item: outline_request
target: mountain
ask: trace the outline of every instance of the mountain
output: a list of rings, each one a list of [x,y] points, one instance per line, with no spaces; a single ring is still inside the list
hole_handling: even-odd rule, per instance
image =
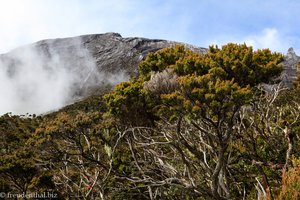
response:
[[[297,76],[298,72],[297,65],[300,61],[300,57],[296,55],[296,54],[292,47],[290,48],[289,48],[287,53],[285,57],[285,61],[283,63],[284,67],[284,71],[282,73],[281,78],[285,84],[286,86],[291,87],[292,85],[293,80],[295,80]]]
[[[118,75],[124,76],[125,80],[129,77],[136,76],[138,72],[137,64],[150,52],[154,52],[160,49],[176,45],[177,44],[182,44],[196,52],[205,53],[207,49],[177,42],[164,40],[141,38],[138,37],[124,38],[118,33],[106,33],[102,34],[85,35],[71,38],[53,39],[43,40],[27,46],[16,49],[6,54],[1,55],[0,59],[3,63],[3,60],[10,65],[9,68],[16,68],[16,65],[21,65],[25,63],[22,60],[15,52],[25,52],[33,49],[37,54],[48,62],[52,59],[57,59],[57,56],[62,64],[60,67],[80,68],[79,73],[84,71],[85,65],[95,64],[98,72],[107,74],[104,79]],[[82,91],[81,88],[76,88],[77,92],[85,94],[86,91]],[[48,63],[40,63],[47,68]]]
[[[22,113],[31,112],[39,114],[57,109],[91,95],[102,93],[118,83],[125,81],[138,74],[138,63],[150,52],[154,52],[160,49],[173,46],[177,44],[181,44],[192,50],[203,54],[207,52],[207,49],[183,43],[165,40],[141,38],[137,37],[123,38],[119,33],[107,33],[103,34],[84,35],[68,38],[43,40],[35,43],[20,47],[0,56],[0,85],[7,86],[1,88],[0,92],[5,97],[0,103],[0,114],[5,112]],[[285,84],[290,86],[297,73],[295,64],[299,62],[299,58],[291,48],[287,55],[284,63],[285,69],[282,75]]]
[[[280,54],[271,53],[267,50],[255,51],[253,58],[248,52],[253,50],[245,45],[228,44],[221,50],[215,47],[211,48],[211,54],[203,59],[199,55],[179,47],[172,50],[167,49],[147,58],[140,66],[141,75],[137,72],[137,64],[150,52],[180,43],[163,40],[154,40],[142,38],[124,38],[115,33],[97,35],[88,35],[71,38],[46,40],[18,48],[6,54],[0,55],[0,112],[11,110],[17,114],[29,112],[42,115],[24,115],[4,114],[0,116],[0,176],[1,194],[38,194],[59,199],[226,199],[266,199],[270,196],[275,199],[298,199],[300,178],[299,173],[300,147],[299,136],[300,125],[299,88],[267,93],[254,86],[264,81],[268,82],[280,75],[282,60],[285,69],[280,76],[288,87],[297,74],[297,68],[300,59],[291,48],[284,60]],[[103,96],[99,94],[109,90],[113,85],[138,75],[138,79],[133,79]],[[208,50],[184,44],[188,48],[205,54]],[[274,89],[279,85],[267,85]]]
[[[0,76],[4,77],[0,83],[9,87],[7,90],[0,92],[7,97],[7,101],[2,103],[3,107],[0,111],[6,112],[11,111],[17,113],[24,113],[28,112],[41,113],[61,107],[90,95],[100,93],[110,88],[116,84],[137,75],[138,71],[137,65],[149,52],[153,52],[163,48],[173,46],[181,43],[164,40],[140,38],[136,37],[124,38],[118,33],[107,33],[103,34],[86,35],[69,38],[43,40],[32,44],[20,47],[0,56]],[[193,45],[183,44],[188,48],[201,53],[205,53],[207,49],[191,46]],[[17,105],[11,105],[11,101],[16,101],[17,98]],[[50,101],[44,103],[49,105],[40,105],[47,99]],[[23,108],[31,108],[27,110]]]

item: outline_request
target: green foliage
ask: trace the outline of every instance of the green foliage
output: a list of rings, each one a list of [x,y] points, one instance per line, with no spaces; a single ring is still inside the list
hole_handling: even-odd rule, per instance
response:
[[[10,114],[6,114],[0,117],[0,131],[1,139],[0,143],[1,148],[0,155],[0,179],[6,180],[6,184],[8,192],[14,192],[19,193],[28,192],[29,189],[37,190],[38,187],[41,191],[42,188],[47,189],[47,185],[41,184],[37,186],[34,180],[39,177],[42,178],[42,174],[43,170],[36,165],[35,158],[35,154],[28,142],[33,136],[36,128],[40,122],[40,118],[28,118],[16,116],[11,116]],[[47,183],[50,184],[51,182]]]
[[[151,120],[158,123],[168,121],[174,125],[183,118],[187,121],[185,129],[196,131],[195,135],[182,132],[185,136],[180,135],[180,129],[175,132],[167,133],[173,136],[171,141],[183,148],[179,155],[171,151],[170,156],[185,155],[197,167],[198,161],[203,162],[200,154],[206,146],[200,146],[201,142],[219,151],[212,154],[206,155],[213,160],[208,163],[216,175],[209,175],[208,179],[195,173],[198,182],[209,193],[210,188],[217,187],[218,181],[215,177],[219,177],[220,169],[227,166],[227,161],[222,161],[223,157],[229,158],[234,130],[238,120],[237,115],[243,106],[248,105],[253,99],[256,91],[255,87],[259,84],[272,82],[279,75],[282,70],[280,63],[283,59],[282,54],[272,53],[269,49],[255,51],[245,45],[229,44],[220,48],[211,46],[206,54],[202,55],[186,49],[182,46],[164,49],[149,55],[139,66],[140,76],[128,82],[119,84],[112,92],[105,97],[110,113],[119,119],[122,124],[140,125],[148,125],[153,123],[141,123],[141,121]],[[200,141],[196,134],[210,134]],[[177,161],[175,168],[181,170],[180,164],[186,160]],[[216,189],[211,191],[216,198],[221,198]],[[162,77],[168,77],[173,80],[162,82]],[[249,167],[248,172],[255,173],[256,169]],[[230,192],[234,193],[238,191],[232,187]],[[229,173],[235,173],[233,169],[228,169]],[[209,182],[213,182],[216,186],[210,186]],[[137,147],[136,152],[144,151]],[[268,150],[262,149],[259,155]],[[257,145],[266,145],[257,141]],[[234,153],[241,155],[247,155],[239,152]],[[254,188],[248,185],[250,191]],[[149,137],[156,138],[155,134]],[[267,154],[262,156],[267,159]],[[200,143],[198,147],[194,143]],[[163,155],[169,155],[165,151]],[[235,165],[241,167],[241,163]],[[160,180],[160,177],[152,178]],[[142,142],[147,143],[145,138]],[[175,138],[176,133],[179,140]],[[207,179],[208,183],[204,184]],[[156,116],[154,118],[148,116]]]
[[[181,76],[196,73],[197,76],[205,75],[211,70],[222,74],[217,75],[223,79],[232,80],[232,79],[242,87],[244,87],[248,85],[253,86],[263,82],[267,83],[275,77],[279,75],[282,70],[282,65],[279,64],[283,61],[283,55],[278,53],[273,53],[268,49],[253,51],[252,47],[249,47],[244,44],[240,45],[230,43],[221,47],[221,49],[216,46],[211,46],[206,54],[202,55],[193,51],[187,50],[182,46],[177,46],[174,48],[167,48],[151,54],[139,66],[140,72],[142,77],[150,78],[150,72],[156,72],[165,70],[167,68],[173,68],[177,74]]]
[[[235,105],[237,107],[246,103],[251,96],[251,87],[263,82],[269,82],[279,75],[282,69],[280,63],[283,59],[282,54],[274,53],[267,49],[254,51],[251,47],[247,47],[246,45],[228,44],[219,49],[218,47],[211,46],[206,54],[202,55],[186,49],[182,46],[178,46],[161,50],[148,56],[139,66],[141,76],[141,80],[151,80],[151,74],[160,72],[169,68],[173,69],[179,77],[178,80],[179,85],[178,90],[167,94],[161,94],[162,106],[164,114],[167,108],[176,115],[180,112],[186,112],[190,113],[201,112],[209,112],[214,115],[220,114],[220,111],[226,112]],[[123,100],[127,98],[123,95]],[[115,97],[116,100],[121,97]],[[139,88],[142,89],[141,85]]]
[[[125,123],[128,123],[134,125],[151,125],[153,122],[154,116],[149,109],[150,109],[148,96],[147,92],[143,88],[143,83],[139,80],[134,80],[129,82],[124,82],[116,86],[113,92],[109,93],[104,96],[104,100],[105,100],[109,109],[109,112]]]
[[[300,142],[297,138],[300,131],[300,124],[297,120],[295,107],[300,101],[297,89],[282,93],[271,106],[261,100],[262,93],[257,93],[256,86],[261,83],[273,82],[283,69],[280,63],[283,59],[282,54],[274,53],[267,49],[255,51],[246,45],[229,44],[222,47],[211,46],[204,55],[187,49],[183,46],[163,49],[154,53],[149,53],[146,59],[139,64],[140,75],[134,79],[117,85],[114,90],[103,96],[93,96],[66,107],[56,112],[37,117],[23,117],[6,114],[0,117],[0,190],[7,192],[29,192],[56,191],[62,199],[210,199],[243,199],[242,189],[246,192],[245,199],[256,198],[256,178],[261,181],[266,175],[273,190],[278,190],[281,177],[281,169],[285,161],[288,142],[282,131],[289,125],[293,142],[293,156],[299,157]],[[285,174],[280,199],[298,198],[299,194],[297,182],[299,178],[298,168],[294,167]],[[221,181],[226,185],[231,196],[226,196],[225,189],[219,187],[216,193],[212,188]],[[258,109],[262,105],[269,105],[264,109]],[[286,100],[287,95],[294,104]],[[246,113],[242,119],[242,112]]]
[[[224,46],[220,49],[217,47],[211,46],[208,53],[206,57],[211,60],[211,65],[214,67],[221,67],[226,73],[228,79],[234,79],[239,85],[243,87],[248,85],[253,86],[263,82],[267,83],[275,77],[279,75],[283,68],[280,64],[283,60],[283,55],[278,53],[273,53],[268,49],[253,51],[252,47],[248,47],[244,44],[240,45],[230,43]]]
[[[174,48],[167,48],[154,53],[149,53],[145,61],[141,62],[139,66],[139,69],[141,76],[145,76],[149,78],[149,73],[152,71],[156,72],[158,71],[162,71],[167,68],[174,65],[179,61],[193,53],[191,51],[187,51],[183,46],[177,46]]]

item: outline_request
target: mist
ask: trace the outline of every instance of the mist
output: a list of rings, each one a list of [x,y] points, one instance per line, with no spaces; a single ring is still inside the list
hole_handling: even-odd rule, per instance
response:
[[[14,114],[42,114],[47,112],[56,110],[62,107],[86,96],[89,89],[97,87],[102,84],[108,84],[113,85],[121,81],[127,79],[125,75],[121,73],[113,75],[102,72],[97,67],[95,61],[90,53],[83,45],[80,38],[71,38],[63,40],[45,40],[32,45],[25,46],[14,50],[6,54],[0,55],[0,115],[10,112]]]

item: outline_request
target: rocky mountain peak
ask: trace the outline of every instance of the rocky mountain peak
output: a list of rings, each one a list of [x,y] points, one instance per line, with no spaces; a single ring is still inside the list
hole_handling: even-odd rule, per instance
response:
[[[138,74],[138,63],[150,52],[154,52],[160,49],[183,43],[164,40],[134,37],[124,38],[118,33],[106,33],[104,34],[98,34],[84,35],[76,37],[44,40],[15,49],[5,54],[0,55],[0,85],[6,85],[0,91],[5,97],[5,103],[0,105],[0,113],[10,112],[19,113],[33,112],[38,114],[61,107],[93,94],[98,94],[120,82],[125,81]],[[191,45],[183,44],[188,48],[203,53],[207,52],[205,48],[199,48]]]
[[[299,61],[299,58],[296,54],[293,48],[291,46],[288,50],[287,54],[286,55],[286,59],[292,62],[296,62]]]
[[[288,87],[291,87],[293,82],[296,78],[298,74],[297,64],[300,62],[300,57],[296,55],[296,54],[293,48],[291,46],[288,50],[287,55],[286,53],[285,59],[283,63],[284,67],[284,71],[282,72],[281,79],[282,79],[284,84]]]

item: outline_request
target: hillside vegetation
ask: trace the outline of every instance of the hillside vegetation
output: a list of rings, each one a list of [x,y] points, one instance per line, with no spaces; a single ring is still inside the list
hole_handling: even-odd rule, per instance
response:
[[[228,44],[222,47],[211,46],[206,54],[199,54],[180,46],[160,50],[147,56],[139,65],[139,76],[129,81],[119,84],[111,91],[103,95],[93,96],[64,108],[59,111],[42,116],[17,116],[6,114],[0,117],[1,150],[0,154],[0,192],[23,194],[49,192],[57,193],[57,199],[188,199],[215,199],[300,199],[300,193],[300,137],[300,112],[299,81],[295,81],[295,87],[288,89],[283,87],[278,78],[282,70],[283,55],[266,50],[254,50],[246,45]],[[262,86],[269,83],[269,87]]]

